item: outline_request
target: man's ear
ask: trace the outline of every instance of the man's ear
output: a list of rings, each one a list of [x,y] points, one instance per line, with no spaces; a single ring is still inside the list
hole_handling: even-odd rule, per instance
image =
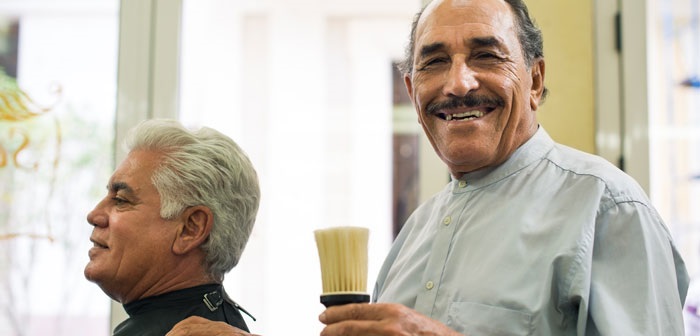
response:
[[[543,58],[540,58],[534,61],[536,62],[531,66],[530,70],[532,82],[532,85],[530,93],[530,103],[532,111],[536,111],[541,103],[543,102],[545,89],[544,78],[545,80],[545,62]]]
[[[175,255],[182,255],[186,254],[202,245],[208,238],[212,228],[214,218],[211,209],[205,206],[201,205],[187,208],[182,214],[183,222],[180,227],[172,248]]]
[[[414,99],[414,95],[412,79],[412,75],[407,73],[408,74],[404,74],[404,82],[407,92],[416,112],[419,113],[418,110],[416,103]],[[421,119],[419,115],[418,120],[419,124],[421,123]]]
[[[412,83],[411,74],[406,73],[403,78],[404,80],[405,87],[410,98],[413,103],[413,90]]]

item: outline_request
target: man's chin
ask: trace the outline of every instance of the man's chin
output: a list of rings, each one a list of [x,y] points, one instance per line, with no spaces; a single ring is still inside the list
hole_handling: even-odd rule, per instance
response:
[[[84,270],[84,277],[89,281],[95,283],[99,285],[100,281],[99,280],[99,274],[98,270],[94,269],[96,268],[93,262],[89,262],[86,266]]]
[[[89,268],[89,264],[84,271],[84,275],[87,280],[91,282],[96,284],[109,298],[118,302],[122,302],[112,294],[114,292],[110,288],[108,281],[106,281],[97,274],[93,274]]]

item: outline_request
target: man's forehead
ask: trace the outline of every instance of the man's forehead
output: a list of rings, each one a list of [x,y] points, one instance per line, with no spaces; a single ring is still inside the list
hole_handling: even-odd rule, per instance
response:
[[[418,23],[418,32],[425,30],[429,30],[437,26],[457,26],[473,24],[489,26],[495,28],[507,29],[514,26],[514,18],[511,10],[508,4],[502,0],[437,0],[430,3],[423,13]]]
[[[502,0],[439,0],[431,3],[423,13],[417,27],[415,39],[417,46],[442,42],[443,39],[450,38],[450,36],[457,37],[466,41],[475,38],[494,38],[502,42],[511,41],[518,44],[513,14],[508,5]]]
[[[159,163],[159,157],[153,153],[145,151],[132,151],[127,156],[120,164],[114,172],[109,181],[107,187],[111,191],[119,191],[121,190],[132,193],[136,193],[151,184],[151,177]]]
[[[477,5],[487,6],[492,9],[495,9],[499,7],[504,8],[509,8],[509,6],[505,0],[432,0],[426,7],[424,12],[428,12],[433,10],[438,7],[448,7],[454,9],[469,7],[473,7]]]

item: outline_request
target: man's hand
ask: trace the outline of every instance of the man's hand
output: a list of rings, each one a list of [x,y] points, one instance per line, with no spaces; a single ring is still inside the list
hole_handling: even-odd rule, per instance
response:
[[[171,331],[166,334],[166,336],[260,336],[258,335],[253,335],[222,322],[209,320],[198,316],[192,316],[176,324]]]
[[[361,336],[402,335],[441,336],[460,335],[443,324],[402,305],[396,304],[349,304],[345,305],[330,307],[319,316],[319,320],[326,325],[320,336],[333,336],[337,335],[350,336],[356,335]]]

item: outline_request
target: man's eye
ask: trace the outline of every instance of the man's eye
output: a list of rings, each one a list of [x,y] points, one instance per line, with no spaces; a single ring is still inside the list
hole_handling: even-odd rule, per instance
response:
[[[493,53],[486,52],[482,52],[475,55],[476,60],[477,59],[488,60],[497,60],[501,58],[497,55]]]
[[[449,61],[445,58],[441,57],[435,57],[437,58],[432,58],[427,60],[422,63],[421,69],[428,69],[432,67],[447,63]]]
[[[116,205],[123,205],[128,203],[128,201],[127,200],[120,197],[113,197],[112,199]]]

